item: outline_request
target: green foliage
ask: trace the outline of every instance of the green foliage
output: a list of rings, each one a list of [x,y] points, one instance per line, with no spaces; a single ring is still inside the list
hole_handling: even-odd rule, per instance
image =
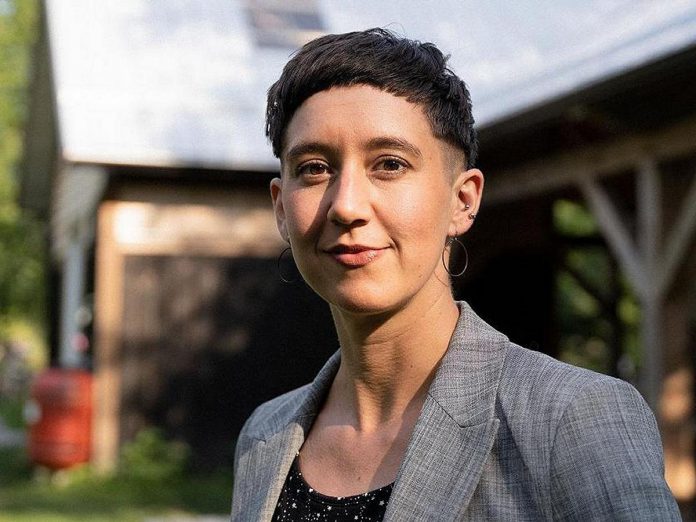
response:
[[[576,202],[567,200],[559,200],[554,204],[553,217],[554,227],[557,232],[566,236],[590,236],[598,233],[598,229],[595,221],[591,213],[581,205]]]
[[[605,373],[609,372],[609,348],[604,340],[601,316],[601,309],[598,301],[581,287],[573,277],[566,272],[561,271],[557,276],[556,280],[557,298],[557,314],[561,333],[559,351],[561,358],[567,362]]]
[[[29,397],[31,380],[35,371],[45,366],[46,358],[46,353],[44,341],[35,327],[30,323],[17,318],[4,321],[4,329],[0,330],[0,421],[4,422],[7,427],[14,429],[20,429],[26,427],[23,413],[25,404]]]
[[[620,318],[624,326],[624,337],[623,348],[626,358],[625,362],[629,367],[627,370],[635,373],[636,369],[640,367],[641,359],[640,331],[641,315],[640,307],[637,298],[628,284],[629,283],[623,282],[623,288],[624,292],[619,301],[617,311]]]
[[[23,136],[28,104],[28,88],[30,77],[32,53],[37,34],[38,18],[38,0],[4,0],[0,16],[0,342],[11,337],[12,322],[29,320],[37,330],[42,328],[45,312],[43,258],[44,242],[43,233],[39,224],[29,216],[22,213],[17,203],[18,188],[17,177],[18,167],[23,150]]]
[[[88,465],[53,474],[37,473],[33,470],[22,448],[0,448],[0,522],[113,521],[117,522],[136,521],[140,522],[147,517],[180,514],[205,514],[216,513],[225,514],[229,512],[233,479],[230,474],[219,473],[203,475],[193,474],[178,475],[162,481],[154,476],[147,478],[141,474],[137,478],[124,472],[108,476],[94,473]],[[159,446],[168,444],[161,440],[154,445]],[[139,444],[149,449],[151,442]],[[143,449],[138,452],[147,454],[151,451]]]
[[[7,448],[0,447],[0,491],[4,487],[15,482],[29,480],[32,475],[31,468],[26,453],[20,448],[11,447]],[[1,501],[0,506],[4,505]]]
[[[570,246],[563,251],[561,269],[556,277],[556,315],[558,320],[560,357],[568,362],[605,373],[612,373],[612,345],[617,337],[620,341],[622,377],[631,378],[640,363],[640,352],[638,340],[639,308],[635,298],[624,278],[616,274],[612,255],[599,240],[598,228],[591,213],[579,202],[560,200],[554,205],[553,219],[555,230],[562,242],[565,237]]]
[[[176,441],[167,441],[159,430],[151,427],[140,431],[134,441],[125,445],[122,452],[121,463],[121,473],[129,478],[151,481],[159,481],[176,479],[183,476],[190,454],[190,450],[186,444]]]
[[[24,428],[24,418],[23,414],[24,408],[24,400],[16,399],[10,399],[0,396],[0,418],[7,427],[13,429],[19,429]]]

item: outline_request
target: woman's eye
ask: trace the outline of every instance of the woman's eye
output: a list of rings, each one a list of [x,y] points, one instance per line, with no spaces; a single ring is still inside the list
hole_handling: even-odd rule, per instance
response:
[[[317,176],[325,174],[329,172],[329,168],[326,164],[316,162],[301,164],[297,169],[297,175]]]
[[[403,161],[393,158],[387,158],[382,160],[378,164],[378,170],[389,172],[399,172],[406,169],[407,165]]]

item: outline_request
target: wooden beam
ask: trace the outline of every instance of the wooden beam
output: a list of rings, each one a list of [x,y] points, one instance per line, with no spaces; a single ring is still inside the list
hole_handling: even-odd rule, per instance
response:
[[[645,272],[638,252],[623,222],[609,197],[599,183],[590,177],[586,177],[578,184],[581,190],[611,248],[618,259],[623,269],[639,296],[643,296],[645,292],[644,284],[645,278]]]
[[[658,286],[660,294],[666,294],[673,281],[678,268],[684,260],[696,232],[696,171],[683,202],[674,227],[667,240],[658,276]]]
[[[636,159],[647,155],[659,160],[687,154],[696,150],[696,118],[693,117],[681,123],[655,133],[635,135],[594,146],[545,158],[517,167],[488,173],[484,202],[488,205],[512,201],[565,188],[579,183],[587,177],[603,177],[617,174],[634,167]]]

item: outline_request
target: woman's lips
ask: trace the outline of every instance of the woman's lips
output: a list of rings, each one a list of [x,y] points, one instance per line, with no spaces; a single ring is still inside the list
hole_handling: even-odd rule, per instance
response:
[[[366,265],[378,258],[385,249],[360,245],[338,245],[325,251],[330,255],[339,263],[347,267],[356,268]]]

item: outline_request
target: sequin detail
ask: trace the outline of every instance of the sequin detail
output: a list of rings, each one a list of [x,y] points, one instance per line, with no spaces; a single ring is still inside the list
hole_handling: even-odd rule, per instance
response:
[[[324,495],[316,491],[306,483],[295,458],[287,477],[271,522],[318,522],[322,521],[341,522],[382,522],[394,483],[365,493],[346,497],[335,497]]]

